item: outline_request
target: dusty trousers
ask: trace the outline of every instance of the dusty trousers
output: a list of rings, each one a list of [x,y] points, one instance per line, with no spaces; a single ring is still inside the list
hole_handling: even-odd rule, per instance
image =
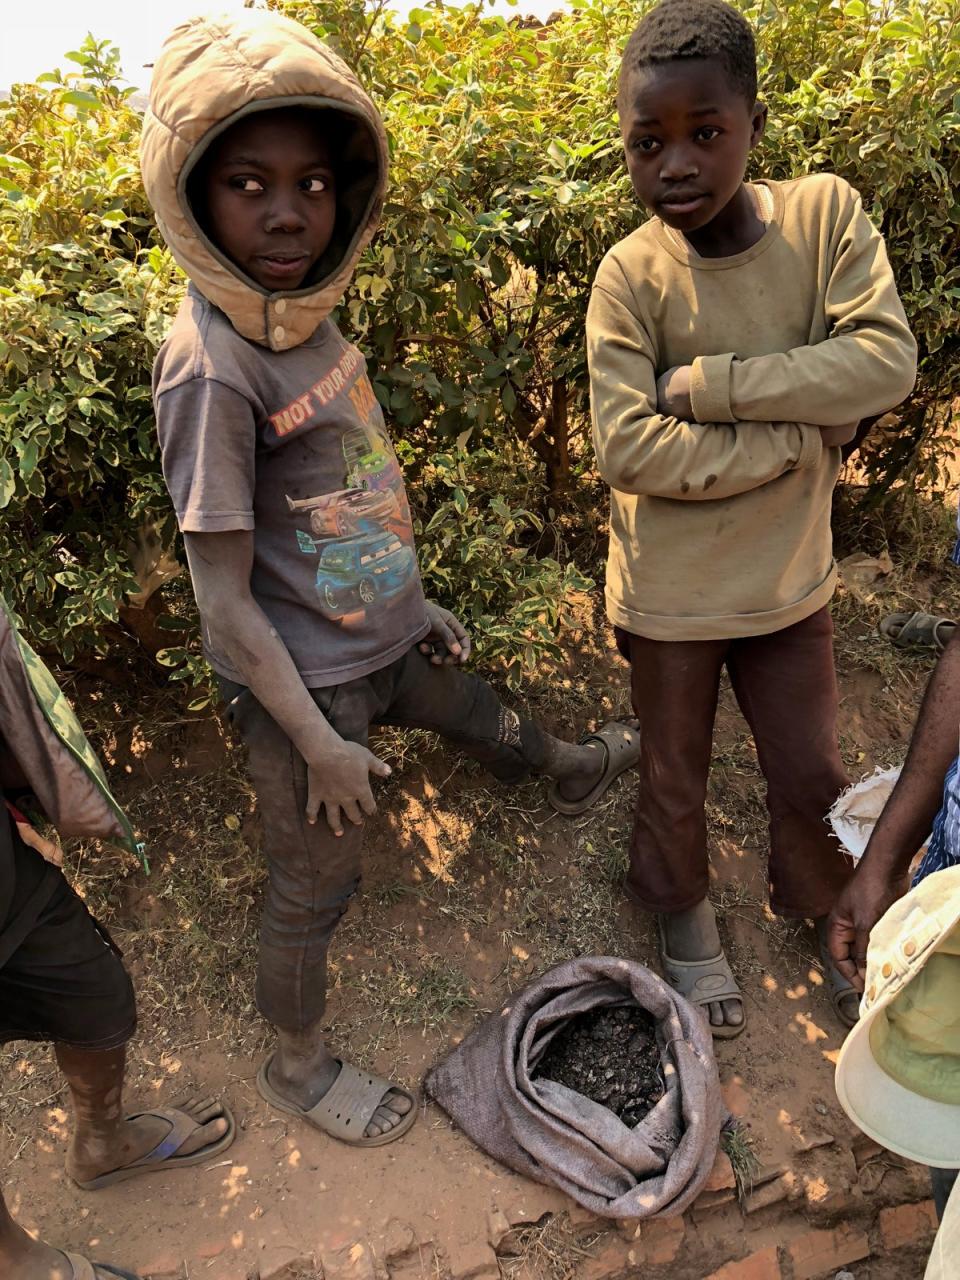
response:
[[[307,767],[293,743],[246,687],[221,679],[220,685],[229,720],[247,747],[249,772],[255,788],[263,829],[263,847],[269,870],[260,934],[256,1002],[265,1019],[285,1031],[303,1031],[322,1017],[326,999],[327,950],[334,931],[360,881],[363,827],[345,820],[343,836],[334,836],[322,810],[315,824],[306,821]],[[435,731],[481,763],[501,782],[518,782],[544,764],[544,736],[537,725],[503,706],[490,684],[453,666],[435,666],[414,647],[401,658],[372,675],[337,686],[309,690],[319,708],[342,739],[367,746],[370,725],[407,726]]]
[[[642,735],[639,790],[624,891],[648,912],[671,913],[690,909],[707,895],[708,883],[705,801],[721,673],[726,668],[738,703],[754,736],[760,766],[766,780],[770,840],[769,881],[770,905],[777,914],[793,918],[815,918],[828,913],[853,871],[825,821],[828,810],[849,781],[840,758],[837,733],[838,694],[833,655],[833,624],[827,607],[800,622],[770,635],[710,641],[655,641],[617,630],[618,647],[631,664],[632,699]]]

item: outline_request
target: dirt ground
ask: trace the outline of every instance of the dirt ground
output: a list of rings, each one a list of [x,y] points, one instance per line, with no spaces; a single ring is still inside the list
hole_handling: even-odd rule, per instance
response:
[[[703,1280],[731,1261],[722,1278],[834,1276],[844,1266],[858,1280],[907,1280],[921,1275],[931,1228],[924,1175],[859,1139],[836,1103],[831,1078],[842,1035],[829,1004],[810,929],[774,919],[766,908],[763,788],[753,744],[727,688],[721,701],[708,804],[715,899],[732,965],[744,990],[749,1024],[742,1038],[716,1046],[727,1104],[747,1125],[753,1177],[738,1198],[727,1166],[719,1165],[710,1188],[684,1219],[635,1231],[586,1216],[562,1196],[506,1172],[483,1156],[430,1104],[404,1142],[369,1152],[346,1149],[265,1106],[253,1082],[271,1037],[252,1006],[257,912],[263,880],[258,824],[239,752],[210,714],[186,715],[176,691],[126,693],[80,678],[67,686],[148,846],[150,876],[126,855],[87,844],[68,848],[71,875],[122,946],[138,987],[141,1027],[130,1053],[128,1104],[165,1102],[188,1088],[224,1094],[242,1128],[234,1148],[210,1165],[82,1194],[61,1170],[69,1106],[47,1049],[16,1046],[0,1055],[0,1177],[19,1220],[52,1241],[160,1279],[352,1280],[565,1280],[647,1275]],[[331,1040],[350,1058],[416,1086],[431,1064],[530,977],[574,954],[619,954],[657,965],[652,923],[627,908],[619,892],[635,786],[628,774],[590,814],[571,821],[552,814],[537,782],[502,791],[428,735],[389,733],[378,746],[395,767],[367,836],[365,882],[335,942],[329,1019]],[[924,554],[895,554],[893,571],[859,590],[841,589],[835,606],[843,752],[855,776],[902,757],[932,659],[897,653],[875,634],[878,619],[895,608],[929,607],[958,615],[960,588],[948,564],[949,513],[925,514]],[[524,697],[531,712],[568,737],[627,709],[626,670],[614,651],[598,597],[582,601],[579,630],[566,637],[567,665],[535,673]],[[877,542],[840,549],[878,551]]]

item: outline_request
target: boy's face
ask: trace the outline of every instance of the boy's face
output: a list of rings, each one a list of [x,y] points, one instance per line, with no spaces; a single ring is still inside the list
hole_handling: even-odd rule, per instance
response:
[[[216,140],[204,161],[202,193],[205,226],[214,242],[241,270],[269,292],[298,289],[331,242],[336,216],[335,176],[330,152],[308,112],[281,109],[252,115],[238,122]]]
[[[766,124],[766,108],[759,103],[748,104],[721,63],[713,59],[689,59],[635,69],[626,77],[620,107],[620,121],[628,169],[636,194],[643,204],[670,226],[686,234],[704,228],[729,204],[741,186],[749,153],[759,142]]]

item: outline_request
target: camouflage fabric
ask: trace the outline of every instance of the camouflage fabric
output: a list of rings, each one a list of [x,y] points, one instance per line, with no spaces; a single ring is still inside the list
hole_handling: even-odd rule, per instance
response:
[[[102,765],[86,737],[72,707],[49,670],[17,630],[12,611],[0,597],[0,723],[8,743],[52,825],[63,835],[91,836],[109,840],[142,857],[143,853],[126,815],[110,791]]]

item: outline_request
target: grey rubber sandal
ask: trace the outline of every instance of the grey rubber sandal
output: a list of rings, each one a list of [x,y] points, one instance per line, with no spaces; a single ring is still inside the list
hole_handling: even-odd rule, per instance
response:
[[[576,816],[586,811],[596,803],[614,781],[626,770],[632,767],[639,761],[641,748],[640,730],[622,721],[610,721],[595,732],[585,735],[580,741],[580,746],[596,741],[606,753],[606,765],[596,784],[584,797],[575,801],[566,799],[561,792],[559,783],[554,781],[548,791],[547,800],[557,812],[567,816]]]
[[[847,1012],[851,1003],[847,998],[850,992],[858,996],[859,994],[847,978],[839,972],[825,949],[821,948],[821,963],[829,988],[832,1005],[836,1016],[843,1026],[849,1029],[855,1026],[859,1018],[859,997],[856,1007],[856,1014],[852,1016]]]
[[[735,980],[726,957],[722,950],[716,957],[692,962],[675,960],[667,954],[663,927],[658,918],[660,941],[660,958],[665,978],[670,986],[699,1008],[725,1000],[737,999],[743,1012],[743,1020],[739,1025],[723,1024],[719,1026],[710,1025],[711,1034],[717,1039],[733,1039],[741,1035],[746,1026],[746,1008],[743,995]]]
[[[957,623],[949,618],[917,611],[912,613],[894,613],[883,619],[879,627],[881,634],[896,646],[902,648],[929,648],[941,653],[956,630]]]
[[[61,1251],[73,1269],[73,1280],[104,1280],[104,1277],[117,1277],[121,1280],[142,1280],[139,1276],[109,1264],[102,1263],[93,1263],[84,1257],[65,1251]]]
[[[351,1064],[341,1061],[339,1074],[327,1092],[313,1108],[305,1110],[278,1094],[269,1082],[268,1071],[273,1059],[272,1054],[261,1066],[256,1082],[258,1091],[269,1104],[280,1110],[303,1120],[320,1131],[349,1145],[360,1147],[378,1147],[397,1140],[409,1131],[416,1119],[417,1103],[415,1096],[401,1086],[357,1069]],[[387,1133],[368,1138],[364,1136],[365,1130],[387,1093],[392,1090],[405,1095],[411,1102],[411,1110]]]

